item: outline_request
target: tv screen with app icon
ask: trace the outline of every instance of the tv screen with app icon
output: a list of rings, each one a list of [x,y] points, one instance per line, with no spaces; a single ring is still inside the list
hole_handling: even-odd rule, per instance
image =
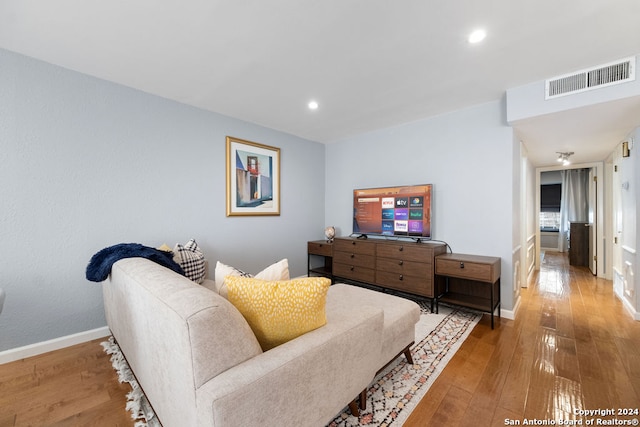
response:
[[[362,235],[401,236],[430,240],[432,236],[431,217],[432,183],[431,184],[417,185],[360,189],[353,190],[353,233]]]

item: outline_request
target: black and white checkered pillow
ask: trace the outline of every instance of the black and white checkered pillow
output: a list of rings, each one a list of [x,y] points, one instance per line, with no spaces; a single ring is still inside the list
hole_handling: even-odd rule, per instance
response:
[[[173,251],[174,253],[174,261],[180,265],[184,271],[187,278],[199,284],[203,282],[205,275],[205,260],[203,252],[199,248],[195,240],[192,239],[184,245],[176,244]]]

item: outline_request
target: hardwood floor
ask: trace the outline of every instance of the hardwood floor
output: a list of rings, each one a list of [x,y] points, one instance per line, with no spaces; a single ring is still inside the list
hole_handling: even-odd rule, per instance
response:
[[[627,408],[640,410],[640,322],[633,320],[613,293],[612,282],[595,278],[586,267],[570,267],[566,255],[547,253],[540,270],[526,289],[522,289],[522,302],[515,321],[501,319],[494,330],[490,329],[489,316],[485,315],[405,423],[407,427],[431,425],[454,426],[493,426],[526,425],[524,420],[570,420],[583,418],[584,426],[588,419],[614,420],[615,416],[604,417],[575,415],[574,410],[620,409]],[[616,416],[627,421],[640,416]]]
[[[99,343],[104,339],[99,339],[85,343],[22,360],[0,365],[0,427],[17,426],[134,426],[133,421],[125,410],[126,394],[131,390],[128,384],[120,384],[107,356]]]
[[[577,418],[572,411],[581,409],[640,408],[640,322],[632,320],[613,293],[611,282],[594,278],[587,269],[570,267],[566,256],[548,253],[541,269],[528,288],[522,290],[522,302],[516,320],[497,320],[495,329],[491,331],[488,314],[484,316],[411,415],[404,426],[503,426],[508,419],[523,423],[524,419],[552,420]],[[102,340],[90,342],[0,366],[0,426],[134,426],[125,408],[128,385],[119,383],[107,356],[99,344]],[[618,419],[640,418],[617,416]],[[608,421],[615,417],[599,417]]]

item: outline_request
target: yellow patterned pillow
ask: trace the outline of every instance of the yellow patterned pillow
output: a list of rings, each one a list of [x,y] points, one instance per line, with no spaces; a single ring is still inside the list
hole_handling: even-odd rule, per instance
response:
[[[242,314],[249,324],[264,351],[268,350],[326,324],[326,316],[325,312],[326,296],[331,283],[329,279],[318,277],[308,277],[284,281],[267,281],[253,278],[236,276],[226,276],[225,281],[228,291],[228,299]]]

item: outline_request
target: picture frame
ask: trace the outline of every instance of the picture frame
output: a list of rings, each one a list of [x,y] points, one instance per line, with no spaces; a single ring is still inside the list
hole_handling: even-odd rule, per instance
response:
[[[622,144],[622,157],[628,157],[630,156],[630,152],[629,141],[624,141]]]
[[[280,215],[280,148],[270,146],[229,136],[226,136],[226,216],[249,216],[270,215],[275,216]]]

